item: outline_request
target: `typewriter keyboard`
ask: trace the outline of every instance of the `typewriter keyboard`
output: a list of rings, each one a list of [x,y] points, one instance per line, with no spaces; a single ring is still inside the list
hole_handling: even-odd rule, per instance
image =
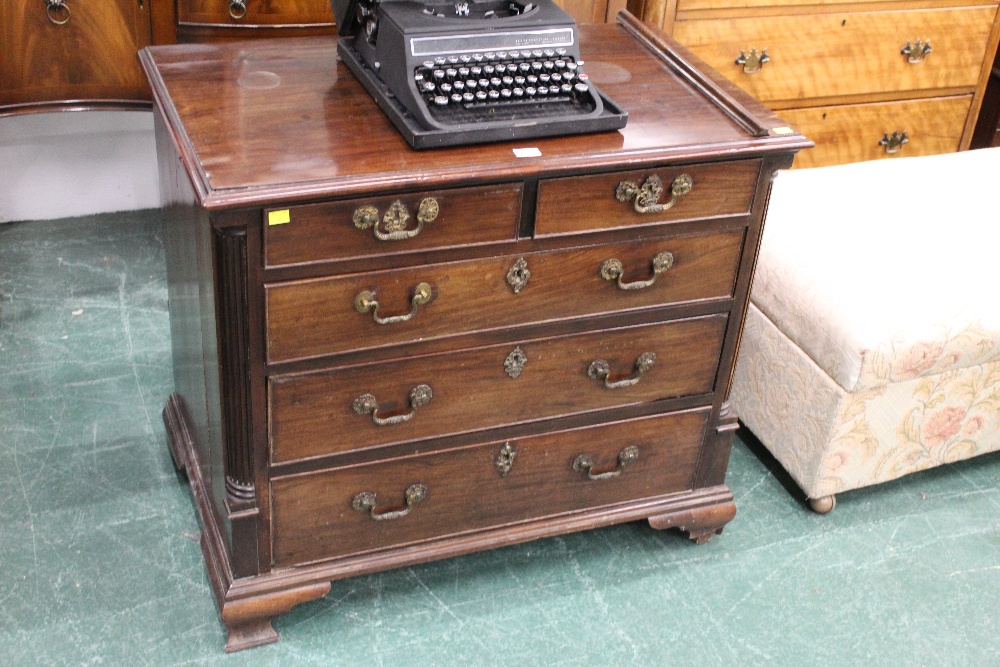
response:
[[[434,118],[440,122],[450,124],[481,121],[512,121],[555,116],[588,114],[594,111],[596,105],[587,76],[582,70],[582,62],[578,62],[563,49],[547,50],[492,52],[433,58],[414,69],[414,81]]]

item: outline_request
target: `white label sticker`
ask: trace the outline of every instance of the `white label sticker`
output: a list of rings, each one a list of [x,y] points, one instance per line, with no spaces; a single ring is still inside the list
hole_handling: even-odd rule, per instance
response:
[[[515,156],[519,158],[534,157],[540,157],[542,154],[540,150],[534,146],[530,148],[514,148],[513,151]]]

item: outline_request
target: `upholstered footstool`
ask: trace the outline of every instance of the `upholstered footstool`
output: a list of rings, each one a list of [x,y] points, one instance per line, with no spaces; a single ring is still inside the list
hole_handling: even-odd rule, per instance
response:
[[[1000,449],[1000,148],[951,154],[877,161],[780,173],[774,185],[730,400],[739,417],[801,487],[814,510],[825,513],[834,507],[836,494]]]

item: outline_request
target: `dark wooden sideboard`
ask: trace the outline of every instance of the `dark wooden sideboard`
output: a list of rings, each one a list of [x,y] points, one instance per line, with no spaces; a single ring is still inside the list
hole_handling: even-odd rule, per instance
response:
[[[195,43],[336,34],[336,29],[330,0],[3,0],[0,4],[0,43],[5,44],[0,54],[0,116],[39,111],[110,108],[149,108],[150,92],[135,55],[139,49],[154,44]],[[625,6],[625,0],[554,0],[580,22],[603,22]]]
[[[417,152],[410,149],[337,57],[333,38],[148,48],[140,56],[153,91],[163,201],[175,386],[163,414],[174,460],[187,474],[203,526],[202,550],[232,651],[278,640],[271,617],[328,592],[332,580],[640,518],[657,528],[679,527],[700,543],[720,531],[736,512],[725,476],[736,420],[726,402],[772,177],[810,142],[661,34],[623,13],[618,24],[582,26],[581,49],[592,79],[630,113],[627,128],[617,132]],[[656,178],[664,187],[656,205],[634,198],[636,189],[652,192]]]

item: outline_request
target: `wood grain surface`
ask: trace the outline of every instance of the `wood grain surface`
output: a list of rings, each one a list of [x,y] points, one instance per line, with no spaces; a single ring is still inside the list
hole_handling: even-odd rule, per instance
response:
[[[429,265],[419,267],[268,285],[266,290],[268,359],[271,363],[355,351],[414,341],[427,341],[460,333],[500,329],[513,326],[708,299],[726,299],[732,296],[743,235],[740,231],[556,251],[505,256],[492,259]],[[379,302],[380,317],[410,313],[414,290],[419,283],[430,284],[434,299],[419,308],[410,320],[393,324],[377,324],[371,314],[355,310],[355,297],[363,291],[371,291]],[[601,267],[608,259],[618,259],[624,267],[624,283],[644,281],[653,276],[652,259],[661,252],[671,252],[674,264],[645,289],[624,290],[601,276]],[[522,289],[515,293],[506,276],[522,257],[530,276]]]
[[[966,96],[870,104],[842,105],[783,111],[784,115],[796,128],[816,141],[816,147],[798,154],[795,161],[795,168],[803,168],[867,160],[935,154],[958,151],[962,135],[962,127],[971,102],[971,95]],[[885,133],[906,131],[908,141],[897,154],[887,154],[879,142]]]
[[[265,245],[265,262],[268,267],[345,258],[384,257],[402,253],[486,243],[514,242],[520,221],[522,186],[519,182],[484,187],[421,191],[396,195],[385,195],[297,206],[286,209],[288,222],[281,224],[268,224],[273,210],[265,211],[264,229]],[[417,214],[421,201],[427,198],[434,199],[439,208],[438,216],[412,238],[396,240],[378,240],[372,228],[360,229],[354,224],[354,212],[363,207],[374,207],[378,214],[378,230],[385,234],[384,216],[394,202],[401,202],[409,218],[405,229],[413,230],[418,226]]]
[[[712,391],[727,317],[718,315],[682,321],[544,339],[525,341],[291,377],[276,376],[269,380],[271,460],[287,461],[429,437],[447,435],[630,404]],[[408,393],[421,383],[431,386],[434,398],[416,410],[411,420],[388,426],[375,425],[371,417],[352,410],[355,399],[369,392],[378,399],[380,416],[410,412]],[[586,372],[593,361],[604,359],[610,367],[613,381],[631,376],[638,356],[650,351],[658,356],[655,363],[636,385],[612,390]],[[505,372],[505,359],[519,346],[527,359],[521,374],[514,380]]]
[[[541,517],[690,489],[708,414],[703,410],[525,438],[508,441],[516,453],[509,474],[502,476],[495,463],[504,442],[494,442],[437,454],[413,456],[379,463],[273,480],[272,487],[274,518],[274,559],[277,567],[367,551]],[[377,501],[376,514],[402,508],[405,488],[418,483],[428,486],[426,499],[414,504],[408,516],[379,521],[351,506],[357,492],[375,492]],[[582,453],[592,456],[595,475],[616,470],[619,452],[630,446],[639,448],[638,459],[625,467],[617,477],[592,481],[572,467],[575,458]]]
[[[536,236],[543,236],[601,229],[745,214],[749,213],[760,166],[759,159],[721,164],[675,165],[594,175],[542,180],[539,185],[535,230]],[[658,202],[665,205],[671,198],[671,183],[682,174],[690,176],[694,184],[690,192],[676,199],[676,203],[665,211],[657,213],[642,213],[635,211],[634,202],[622,202],[615,197],[618,186],[626,180],[641,186],[652,176],[659,177],[664,191]]]
[[[4,0],[0,5],[0,29],[2,33],[2,54],[0,58],[0,106],[73,101],[115,100],[139,102],[150,100],[150,93],[135,53],[151,43],[150,13],[147,5],[131,0],[104,0],[100,2],[68,2],[69,12],[52,10],[56,20],[67,19],[64,25],[55,25],[47,15],[45,2],[38,0]]]
[[[673,35],[733,82],[764,102],[928,89],[965,88],[971,94],[976,88],[997,8],[990,6],[914,11],[835,12],[804,15],[677,21]],[[770,59],[757,74],[745,74],[735,60],[743,50],[766,48]],[[910,64],[900,52],[907,42],[919,39],[930,40],[933,50],[922,63]]]

